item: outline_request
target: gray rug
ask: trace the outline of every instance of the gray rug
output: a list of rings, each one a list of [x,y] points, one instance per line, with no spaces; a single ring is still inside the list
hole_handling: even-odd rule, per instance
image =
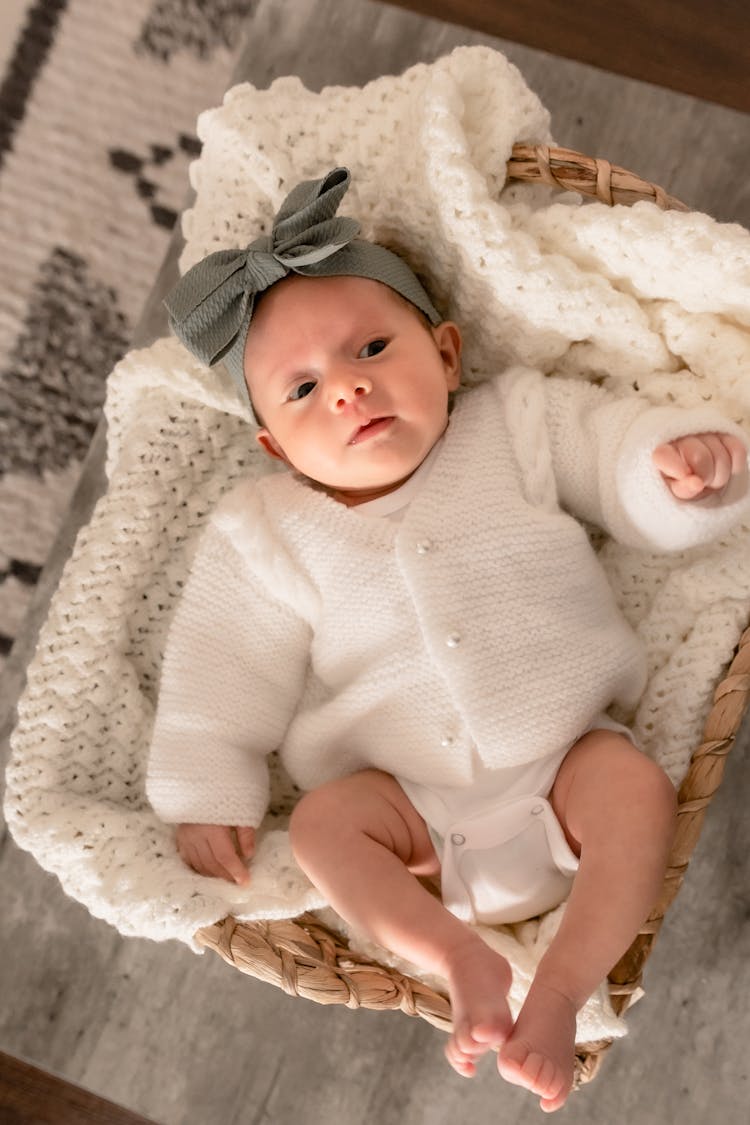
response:
[[[7,656],[65,512],[100,413],[107,373],[126,349],[188,189],[187,167],[199,150],[194,128],[197,113],[220,100],[241,49],[241,24],[255,0],[28,0],[5,10],[0,30],[10,44],[0,90],[0,244],[4,277],[0,292],[0,667]]]

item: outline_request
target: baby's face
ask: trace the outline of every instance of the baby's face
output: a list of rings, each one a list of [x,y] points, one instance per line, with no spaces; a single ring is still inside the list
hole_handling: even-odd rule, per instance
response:
[[[415,471],[447,427],[449,392],[457,388],[460,376],[460,333],[450,321],[431,329],[416,310],[384,284],[361,278],[307,278],[296,276],[275,285],[264,297],[253,317],[244,354],[244,368],[252,401],[264,424],[257,438],[270,455],[280,458],[308,478],[325,486],[336,498],[351,506],[392,491]]]

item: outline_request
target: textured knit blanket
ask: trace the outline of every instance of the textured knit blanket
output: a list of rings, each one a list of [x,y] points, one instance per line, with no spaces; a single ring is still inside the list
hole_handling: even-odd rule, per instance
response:
[[[554,195],[547,187],[506,186],[505,166],[514,142],[549,143],[548,114],[504,56],[482,47],[459,49],[448,57],[357,89],[331,88],[311,94],[294,77],[276,81],[268,91],[242,85],[229,91],[222,107],[203,114],[197,126],[205,147],[191,170],[197,202],[184,218],[184,269],[213,249],[245,245],[266,227],[292,185],[343,164],[352,170],[353,183],[341,210],[360,219],[364,234],[402,252],[422,275],[440,310],[463,325],[466,383],[519,363],[603,384],[616,395],[645,395],[650,402],[710,403],[750,430],[750,235],[700,214],[663,213],[650,203],[611,208]],[[193,943],[194,931],[230,912],[241,918],[287,917],[326,906],[293,862],[284,825],[294,794],[277,767],[272,811],[263,827],[249,891],[193,874],[176,856],[172,829],[159,822],[146,803],[143,783],[166,631],[207,513],[240,473],[268,471],[226,380],[198,365],[175,339],[127,355],[110,376],[107,399],[109,488],[75,546],[32,662],[12,744],[6,801],[7,819],[15,839],[60,879],[65,891],[126,934]],[[667,557],[631,550],[591,533],[622,610],[646,645],[651,678],[632,721],[638,742],[678,783],[701,736],[713,689],[750,615],[750,528],[744,526],[709,547]],[[560,911],[544,920],[485,934],[509,957],[515,970],[511,1005],[517,1009]],[[579,1041],[623,1034],[604,997],[596,996],[579,1017]]]

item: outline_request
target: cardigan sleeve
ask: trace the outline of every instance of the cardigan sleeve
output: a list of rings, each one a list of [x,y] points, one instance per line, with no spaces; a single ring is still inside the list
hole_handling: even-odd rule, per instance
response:
[[[748,437],[741,428],[710,407],[685,408],[653,405],[638,397],[615,398],[604,389],[582,381],[553,377],[542,380],[545,400],[545,419],[559,504],[574,515],[603,527],[617,540],[631,546],[658,551],[679,551],[713,541],[750,515],[749,463],[724,492],[695,502],[675,499],[652,459],[653,450],[659,445],[693,433],[719,432],[736,435],[748,446]]]
[[[205,530],[167,639],[147,775],[147,795],[156,813],[166,822],[258,826],[270,800],[267,755],[280,744],[303,691],[310,645],[311,627],[286,604],[275,598],[225,529],[213,522]]]

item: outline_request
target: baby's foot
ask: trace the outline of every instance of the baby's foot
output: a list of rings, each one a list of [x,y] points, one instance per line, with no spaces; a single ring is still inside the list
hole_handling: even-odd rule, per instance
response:
[[[572,1000],[556,989],[534,982],[512,1032],[499,1053],[498,1066],[501,1075],[509,1082],[525,1087],[540,1096],[540,1108],[546,1112],[553,1112],[561,1107],[566,1100],[573,1083],[576,1022],[576,1009]]]
[[[476,1070],[476,1060],[492,1048],[500,1048],[512,1030],[512,1018],[506,999],[512,977],[510,967],[505,959],[493,950],[477,934],[470,934],[466,942],[452,952],[448,962],[447,973],[452,1009],[453,1033],[445,1049],[446,1057],[453,1068],[462,1076],[472,1077]]]

